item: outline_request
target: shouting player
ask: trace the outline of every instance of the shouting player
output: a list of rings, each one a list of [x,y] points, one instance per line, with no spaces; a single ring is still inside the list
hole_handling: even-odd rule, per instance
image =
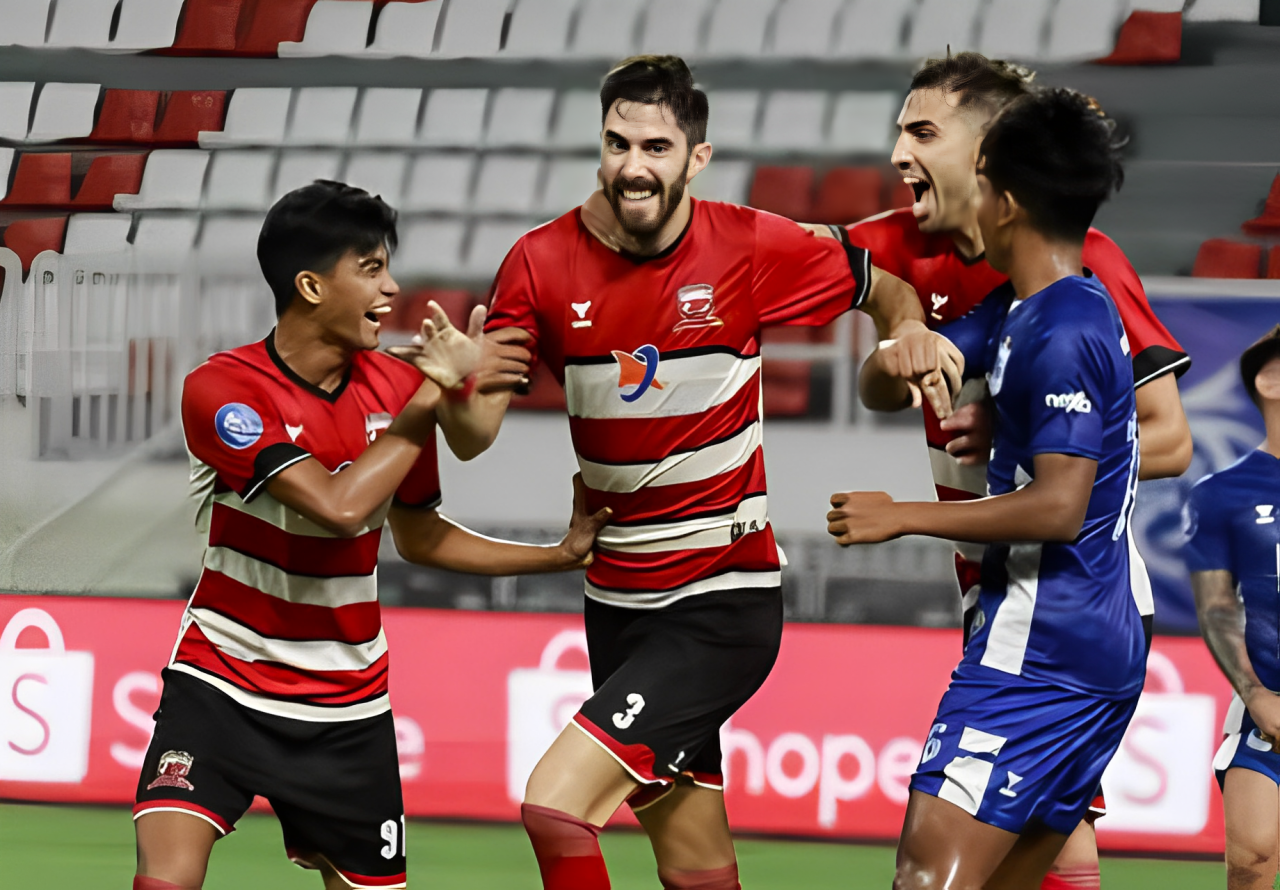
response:
[[[998,109],[1027,92],[1033,75],[1022,67],[968,52],[927,62],[915,76],[898,121],[900,132],[891,160],[918,198],[910,208],[892,211],[849,227],[850,241],[871,251],[879,266],[910,283],[920,296],[928,325],[935,329],[965,314],[1008,278],[987,261],[976,211],[977,182],[974,165],[984,129]],[[1141,479],[1179,476],[1189,465],[1193,445],[1175,380],[1190,366],[1189,358],[1152,312],[1137,274],[1115,243],[1092,227],[1084,241],[1083,261],[1113,297],[1131,347],[1141,439]],[[925,429],[932,471],[939,500],[964,499],[986,495],[985,464],[990,445],[990,422],[981,399],[986,386],[979,376],[959,395],[955,416],[940,421],[930,405],[925,406]],[[1106,811],[1100,795],[1045,882],[1045,890],[1086,890],[1100,884],[1093,820]],[[976,601],[983,546],[957,542],[957,573],[962,595],[966,637]],[[904,406],[896,385],[882,394],[865,385],[873,376],[863,376],[862,397],[869,408],[893,411]],[[1143,613],[1150,616],[1154,605],[1144,596]]]
[[[399,292],[387,266],[396,242],[395,214],[381,199],[344,184],[320,181],[282,197],[265,219],[257,250],[262,270],[275,296],[278,325],[263,341],[215,355],[186,378],[181,413],[203,525],[209,531],[202,574],[184,616],[176,647],[164,675],[164,689],[134,808],[138,846],[137,890],[192,890],[202,885],[213,842],[230,831],[257,794],[267,798],[281,822],[288,855],[295,863],[322,871],[326,888],[405,886],[404,825],[394,728],[387,693],[387,647],[377,601],[376,563],[383,521],[389,518],[398,549],[409,561],[482,574],[506,575],[572,569],[589,563],[594,534],[608,516],[576,513],[568,535],[557,547],[506,544],[474,535],[440,516],[434,417],[442,387],[399,360],[377,353],[380,322]],[[479,348],[467,341],[428,370],[450,383],[470,374]],[[485,361],[494,386],[520,379],[520,349],[506,348]],[[484,319],[480,309],[471,320],[477,339]]]
[[[650,837],[664,888],[738,889],[737,865],[723,800],[719,727],[761,686],[777,656],[783,621],[779,554],[768,519],[760,414],[760,329],[771,324],[824,325],[855,306],[871,314],[885,337],[914,332],[919,353],[898,349],[903,376],[935,374],[942,363],[910,288],[872,268],[867,251],[813,236],[786,219],[738,206],[692,200],[685,187],[709,162],[713,147],[705,141],[708,105],[682,59],[644,55],[621,62],[602,83],[602,190],[585,206],[528,233],[512,248],[493,285],[489,327],[524,329],[536,354],[565,386],[571,431],[590,510],[613,508],[587,577],[585,620],[595,692],[541,760],[529,780],[522,815],[547,889],[593,890],[610,886],[597,841],[598,828],[627,800]],[[441,423],[453,449],[466,459],[487,448],[496,435],[510,396],[495,394],[441,407]]]
[[[1226,719],[1226,738],[1213,762],[1222,791],[1226,830],[1227,890],[1272,890],[1280,869],[1280,805],[1277,801],[1280,776],[1280,526],[1275,519],[1280,503],[1280,325],[1242,354],[1240,365],[1244,387],[1263,415],[1267,438],[1261,446],[1228,468],[1201,479],[1192,490],[1187,508],[1189,540],[1186,551],[1202,634],[1236,693]]]
[[[994,447],[986,473],[990,497],[955,502],[895,503],[884,493],[853,493],[841,510],[831,512],[829,529],[842,544],[882,541],[913,533],[987,544],[971,638],[940,705],[912,784],[898,857],[897,888],[1025,888],[1037,886],[1084,814],[1133,714],[1143,684],[1148,639],[1132,578],[1128,523],[1137,481],[1139,445],[1131,360],[1123,327],[1107,290],[1083,265],[1082,252],[1096,208],[1123,179],[1110,122],[1092,100],[1066,89],[1029,93],[1004,108],[981,143],[978,220],[988,261],[1011,281],[957,325],[977,328],[983,355],[965,357],[970,374],[978,364],[987,376],[995,410]]]

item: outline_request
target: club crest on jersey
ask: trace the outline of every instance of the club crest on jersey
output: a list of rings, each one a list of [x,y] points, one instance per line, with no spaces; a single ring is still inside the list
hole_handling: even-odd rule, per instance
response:
[[[194,790],[194,786],[187,778],[195,758],[187,752],[170,750],[164,753],[159,760],[156,778],[147,786],[147,790],[152,790],[159,787],[173,787],[188,790]]]
[[[1004,340],[1000,345],[994,367],[988,376],[989,391],[993,397],[999,394],[1002,386],[1005,369],[1011,352],[1012,340],[1011,336],[1006,336]]]
[[[239,450],[250,447],[260,439],[264,429],[261,417],[254,409],[242,403],[228,403],[220,408],[215,415],[214,424],[218,436],[228,447]]]
[[[673,331],[679,331],[699,328],[723,326],[724,322],[714,315],[714,295],[713,286],[706,284],[697,284],[678,288],[676,296],[677,308],[681,319],[673,326]]]
[[[622,400],[629,403],[636,401],[651,387],[662,391],[663,386],[655,377],[659,361],[659,353],[655,345],[645,344],[630,354],[619,350],[612,350],[612,354],[619,365],[619,377],[618,388],[628,390],[619,394]]]

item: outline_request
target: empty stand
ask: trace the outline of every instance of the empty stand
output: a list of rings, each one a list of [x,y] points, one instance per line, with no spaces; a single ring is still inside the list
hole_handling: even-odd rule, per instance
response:
[[[1269,279],[1280,279],[1280,247],[1273,247],[1268,253],[1265,277]]]
[[[538,156],[497,154],[485,157],[481,164],[472,202],[476,210],[518,214],[529,214],[535,211],[542,163]]]
[[[650,0],[645,5],[640,51],[644,53],[658,53],[685,56],[696,54],[699,49],[698,42],[711,0]]]
[[[1221,238],[1213,238],[1202,243],[1197,254],[1192,272],[1193,277],[1254,279],[1259,277],[1263,256],[1263,249],[1260,245],[1237,242]]]
[[[753,207],[800,221],[809,221],[813,214],[813,195],[815,179],[814,169],[807,166],[761,166],[756,169],[750,192],[749,203]]]
[[[558,216],[583,203],[589,195],[598,188],[598,161],[594,159],[574,159],[562,158],[551,161],[545,179],[545,185],[538,209],[548,216]]]
[[[471,310],[476,304],[475,296],[468,291],[453,289],[425,289],[399,295],[393,304],[392,312],[388,314],[384,324],[391,329],[417,334],[428,313],[428,303],[435,301],[458,329],[466,330]]]
[[[170,47],[176,39],[178,22],[183,10],[184,0],[123,0],[115,35],[108,48],[118,51],[137,51]]]
[[[915,0],[850,0],[843,13],[833,55],[845,58],[896,58],[903,54],[903,35],[907,19]]]
[[[1182,25],[1182,12],[1163,12],[1144,10],[1134,10],[1121,27],[1112,53],[1098,61],[1104,64],[1123,65],[1146,64],[1171,64],[1179,61],[1181,57]]]
[[[29,270],[34,259],[42,252],[48,250],[59,252],[63,249],[67,220],[65,216],[50,218],[17,220],[9,224],[3,234],[3,246],[13,251],[20,258],[24,273]]]
[[[14,148],[0,147],[0,202],[6,197],[8,188],[9,176],[15,154]]]
[[[50,10],[51,0],[0,0],[0,19],[6,24],[0,31],[0,45],[39,46],[44,45]]]
[[[497,53],[500,47],[503,22],[510,0],[467,0],[463,3],[453,2],[443,12],[443,19],[439,26],[439,38],[438,51],[440,55],[453,57],[476,56],[489,56]]]
[[[889,150],[894,138],[894,125],[901,101],[898,94],[886,92],[843,92],[836,96],[828,143],[829,147],[844,152],[859,152],[880,154]]]
[[[407,146],[413,143],[417,132],[423,91],[419,89],[395,88],[369,88],[364,91],[357,114],[354,137],[355,145]]]
[[[1058,0],[1050,16],[1050,32],[1046,56],[1055,60],[1088,59],[1098,58],[1109,54],[1115,45],[1116,33],[1125,0]]]
[[[427,97],[420,140],[423,144],[430,145],[471,147],[480,144],[482,135],[488,95],[488,91],[483,89],[435,89]]]
[[[429,0],[429,2],[391,2],[382,7],[378,17],[374,41],[366,51],[366,55],[381,57],[398,56],[420,57],[432,54],[441,11],[445,0]]]
[[[761,375],[761,396],[764,417],[802,417],[810,413],[811,363],[805,361],[771,359],[763,363]]]
[[[466,209],[475,162],[475,156],[468,154],[433,154],[416,157],[410,173],[409,182],[404,199],[406,209],[413,210],[461,212]]]
[[[157,208],[192,209],[199,207],[209,153],[197,150],[160,149],[150,153],[144,171],[141,187],[137,195],[119,195],[113,203],[117,211]]]
[[[286,88],[239,88],[232,93],[227,109],[224,127],[218,131],[201,131],[197,140],[201,147],[214,147],[244,145],[278,145],[283,142],[289,114],[291,91]]]
[[[829,95],[821,92],[782,90],[769,94],[764,107],[759,141],[762,146],[771,149],[814,150],[820,147],[823,141],[823,128],[829,101]]]
[[[540,147],[546,143],[555,99],[555,91],[548,89],[529,89],[509,88],[495,91],[489,114],[489,123],[485,138],[487,145],[503,147],[514,146]]]
[[[92,133],[97,102],[101,90],[99,85],[82,83],[45,83],[40,92],[37,101],[36,112],[27,136],[27,142],[39,142],[85,138]]]
[[[212,132],[221,130],[224,126],[226,105],[226,93],[222,91],[173,91],[163,105],[160,118],[156,125],[152,143],[157,146],[194,146],[198,144],[199,134],[206,131]]]
[[[1261,215],[1247,221],[1242,225],[1242,229],[1247,233],[1258,235],[1275,235],[1280,232],[1280,176],[1277,176],[1273,181]]]
[[[1043,33],[1052,0],[991,0],[983,20],[978,44],[980,52],[992,58],[1004,58],[1035,59],[1043,54]]]
[[[68,205],[71,199],[72,156],[68,153],[26,153],[19,156],[9,191],[2,204],[7,207],[62,207]]]
[[[133,243],[135,249],[143,253],[164,255],[170,258],[184,257],[193,248],[199,224],[199,219],[195,215],[180,216],[144,214],[138,221]]]
[[[185,0],[178,33],[171,47],[161,52],[166,54],[179,55],[231,54],[236,48],[238,26],[245,0]]]
[[[0,139],[22,141],[27,137],[32,98],[34,94],[35,84],[30,82],[0,82]]]
[[[567,48],[571,18],[578,4],[578,0],[519,0],[513,11],[504,54],[522,57],[553,57],[561,55]]]
[[[93,48],[102,48],[109,45],[112,20],[119,0],[59,0],[53,7],[53,15],[46,42],[50,46]]]
[[[881,199],[884,183],[880,169],[872,167],[841,167],[830,170],[822,177],[813,211],[813,221],[834,224],[849,224],[881,212]]]
[[[529,224],[518,222],[503,222],[481,221],[474,226],[467,255],[466,269],[469,274],[487,278],[495,274],[511,248],[530,228]]]
[[[155,135],[155,124],[160,98],[158,91],[108,89],[105,93],[96,124],[88,138],[90,142],[105,143],[151,143]]]
[[[341,162],[341,154],[335,151],[300,151],[287,153],[281,157],[278,167],[275,184],[273,198],[278,198],[290,191],[308,185],[318,179],[337,180]]]
[[[572,48],[574,55],[618,59],[631,54],[636,42],[636,31],[640,14],[644,6],[642,0],[585,0],[579,12]]]
[[[273,152],[258,150],[224,150],[213,154],[207,179],[203,206],[218,210],[265,210],[269,203],[271,181],[275,170],[275,156]]]
[[[1188,21],[1228,21],[1259,22],[1260,5],[1258,0],[1197,0],[1186,8],[1185,14]]]
[[[408,167],[408,157],[398,153],[361,153],[351,156],[342,177],[345,182],[364,189],[374,195],[379,195],[391,205],[396,206],[400,204]]]
[[[945,55],[948,45],[953,52],[975,49],[977,43],[975,37],[977,16],[982,0],[924,0],[913,16],[908,49],[910,55],[918,57]]]
[[[101,155],[93,159],[76,193],[73,206],[79,209],[112,210],[116,196],[122,194],[136,194],[140,188],[147,156],[141,153]]]
[[[293,105],[293,110],[288,132],[285,139],[286,144],[328,146],[345,144],[349,137],[358,93],[357,87],[306,87],[297,90]]]
[[[776,5],[776,0],[734,0],[734,2],[719,2],[710,16],[705,52],[711,56],[753,58],[763,51],[767,26]]]
[[[132,224],[131,216],[112,213],[77,213],[69,216],[63,252],[67,254],[118,253],[129,248],[128,237]]]
[[[461,256],[465,234],[465,224],[459,220],[422,220],[411,223],[404,229],[394,262],[398,275],[457,275],[461,270]]]
[[[839,14],[845,0],[783,0],[776,15],[773,40],[769,51],[772,55],[790,58],[825,56],[831,48]]]
[[[199,251],[203,258],[217,262],[224,259],[235,258],[243,260],[256,254],[256,248],[263,221],[262,217],[223,216],[205,217],[199,238]]]
[[[714,112],[710,118],[708,128],[708,139],[714,147],[737,149],[751,148],[755,142],[756,123],[761,103],[760,93],[753,91],[723,90],[709,93],[709,103]]]
[[[276,57],[279,44],[283,42],[299,42],[304,37],[308,15],[317,0],[260,0],[254,4],[246,6],[246,12],[250,17],[248,23],[241,21],[241,33],[236,42],[236,55]]]
[[[752,174],[752,164],[748,161],[713,158],[713,160],[689,185],[690,194],[696,198],[740,204],[747,203]]]
[[[594,148],[598,150],[601,144],[602,120],[599,92],[582,90],[565,92],[561,95],[556,112],[551,142],[558,147],[571,148]]]
[[[362,53],[366,46],[367,34],[374,7],[373,0],[319,0],[312,8],[306,22],[305,34],[301,42],[285,41],[279,44],[278,53],[281,58],[318,56]]]

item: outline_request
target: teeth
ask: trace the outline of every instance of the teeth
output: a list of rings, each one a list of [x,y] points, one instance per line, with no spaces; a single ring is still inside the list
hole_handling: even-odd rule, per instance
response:
[[[632,200],[641,200],[646,199],[654,194],[653,190],[639,191],[628,191],[624,190],[623,193],[625,198]]]
[[[393,308],[389,305],[377,307],[372,310],[374,314],[379,315],[387,314]]]

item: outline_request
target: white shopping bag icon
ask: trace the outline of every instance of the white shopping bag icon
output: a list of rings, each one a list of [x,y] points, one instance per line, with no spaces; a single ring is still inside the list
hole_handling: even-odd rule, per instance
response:
[[[1216,704],[1211,695],[1186,693],[1177,667],[1166,655],[1153,650],[1148,657],[1148,676],[1161,682],[1163,693],[1144,692],[1118,752],[1104,774],[1103,784],[1108,814],[1097,823],[1099,831],[1134,831],[1173,834],[1195,834],[1203,829],[1208,819],[1212,779],[1211,768],[1217,727],[1215,718]]]
[[[516,668],[508,676],[507,788],[510,798],[517,803],[523,800],[528,779],[535,765],[593,691],[590,672],[582,670],[562,670],[557,666],[564,653],[572,651],[587,652],[586,635],[581,631],[567,630],[559,633],[545,646],[538,668]]]
[[[66,652],[62,634],[54,618],[42,609],[26,608],[13,615],[0,636],[0,780],[44,782],[80,782],[88,771],[92,700],[93,656],[90,652]],[[47,649],[16,649],[17,637],[29,626],[43,631],[48,641]]]

